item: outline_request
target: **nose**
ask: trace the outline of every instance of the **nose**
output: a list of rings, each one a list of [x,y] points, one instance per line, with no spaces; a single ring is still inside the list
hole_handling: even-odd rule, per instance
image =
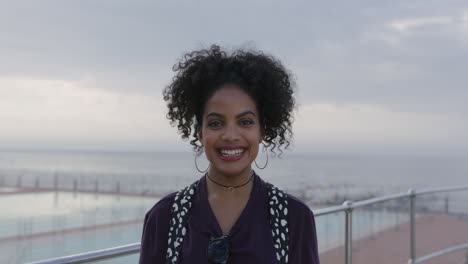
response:
[[[240,136],[238,128],[234,125],[227,125],[224,130],[222,136],[222,140],[227,141],[236,141],[240,139]]]

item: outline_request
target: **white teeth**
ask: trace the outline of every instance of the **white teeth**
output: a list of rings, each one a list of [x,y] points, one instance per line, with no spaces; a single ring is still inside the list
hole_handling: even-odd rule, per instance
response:
[[[220,151],[223,157],[224,156],[238,156],[244,152],[244,150],[242,149],[235,149],[233,150],[222,150]]]

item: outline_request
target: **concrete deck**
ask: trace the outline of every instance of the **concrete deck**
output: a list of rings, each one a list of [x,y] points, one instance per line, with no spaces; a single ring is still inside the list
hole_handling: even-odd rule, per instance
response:
[[[409,223],[399,225],[398,229],[394,227],[384,230],[371,237],[367,237],[353,241],[353,264],[395,264],[400,263],[405,264],[409,261],[410,247]],[[417,257],[421,257],[428,254],[453,246],[468,243],[468,221],[459,219],[451,216],[435,215],[422,215],[416,219],[416,249]],[[462,264],[464,263],[467,252],[462,250],[435,258],[423,263],[432,264]],[[344,250],[342,246],[326,251],[320,255],[321,264],[337,264],[344,263]]]

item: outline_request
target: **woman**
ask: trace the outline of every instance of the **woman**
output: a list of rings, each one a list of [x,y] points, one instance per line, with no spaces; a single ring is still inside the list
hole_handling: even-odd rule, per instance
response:
[[[198,170],[204,174],[199,180],[182,191],[165,196],[146,214],[141,247],[140,264],[159,263],[282,263],[319,264],[314,216],[306,205],[291,195],[285,195],[273,186],[263,181],[252,169],[262,143],[265,152],[281,151],[288,146],[291,138],[292,113],[295,103],[289,74],[277,60],[260,52],[238,50],[229,54],[214,45],[210,48],[189,53],[173,68],[176,74],[171,84],[164,90],[164,100],[168,102],[168,118],[178,129],[184,139],[193,138],[190,142],[196,152],[195,161]],[[207,169],[198,167],[197,158],[203,151],[210,164]],[[267,158],[265,164],[256,165],[261,169],[269,163]]]

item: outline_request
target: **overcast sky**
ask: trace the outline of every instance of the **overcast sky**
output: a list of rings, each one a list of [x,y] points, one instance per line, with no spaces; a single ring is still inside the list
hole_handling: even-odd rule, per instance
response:
[[[216,43],[228,48],[253,47],[275,56],[295,74],[299,107],[295,115],[293,151],[361,151],[382,152],[467,153],[468,146],[468,1],[413,1],[403,0],[381,1],[118,1],[0,1],[0,148],[51,148],[161,150],[190,150],[188,142],[183,142],[165,118],[165,106],[161,93],[172,77],[171,67],[185,52]]]

